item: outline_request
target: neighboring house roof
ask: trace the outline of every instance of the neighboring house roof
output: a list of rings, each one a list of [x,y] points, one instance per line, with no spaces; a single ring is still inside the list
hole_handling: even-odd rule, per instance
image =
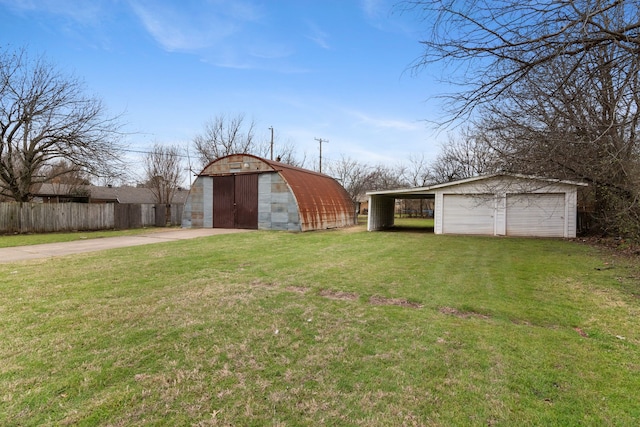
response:
[[[93,186],[89,188],[91,195],[91,199],[94,200],[109,201],[121,203],[155,203],[155,198],[151,190],[147,188],[125,187],[103,187]]]
[[[85,185],[76,186],[64,184],[56,184],[46,183],[41,185],[40,189],[34,195],[38,197],[73,196],[83,195],[93,201],[97,201],[121,203],[155,204],[156,200],[154,195],[150,188],[124,186],[120,187],[99,186]],[[172,203],[185,203],[188,194],[188,190],[180,189],[175,192]]]

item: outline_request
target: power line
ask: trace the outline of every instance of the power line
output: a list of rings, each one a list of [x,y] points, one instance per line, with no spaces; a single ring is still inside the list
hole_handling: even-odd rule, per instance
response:
[[[145,154],[151,154],[154,152],[150,151],[137,150],[129,149],[121,149],[121,151],[128,152],[128,153]],[[165,153],[176,157],[189,158],[189,156],[187,155],[176,153]]]

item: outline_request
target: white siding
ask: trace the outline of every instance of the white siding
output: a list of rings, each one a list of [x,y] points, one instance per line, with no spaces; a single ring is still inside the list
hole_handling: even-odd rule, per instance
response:
[[[443,196],[442,192],[436,192],[435,196],[434,209],[434,234],[443,234],[443,207],[442,209],[443,203]]]
[[[496,196],[495,224],[495,235],[503,236],[506,235],[506,194],[500,194]]]
[[[565,195],[565,215],[566,231],[565,238],[575,238],[577,233],[577,190],[576,186],[571,188],[567,188]]]
[[[390,197],[384,196],[371,195],[369,198],[369,203],[368,222],[367,227],[368,231],[381,230],[393,226],[394,222],[394,217],[395,199]]]
[[[495,198],[491,195],[448,194],[443,194],[443,227],[442,232],[445,234],[468,234],[491,235],[495,235]]]
[[[544,194],[511,194],[507,195],[506,229],[507,235],[514,236],[562,237],[566,236],[566,224],[565,193],[546,193]]]

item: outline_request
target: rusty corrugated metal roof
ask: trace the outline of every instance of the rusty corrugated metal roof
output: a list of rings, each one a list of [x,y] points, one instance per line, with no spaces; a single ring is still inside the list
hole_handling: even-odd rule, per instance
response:
[[[346,191],[339,182],[329,176],[312,171],[277,162],[266,160],[275,170],[279,171],[281,175],[289,185],[297,201],[299,210],[302,231],[341,227],[353,225],[355,218],[355,209],[354,204]]]

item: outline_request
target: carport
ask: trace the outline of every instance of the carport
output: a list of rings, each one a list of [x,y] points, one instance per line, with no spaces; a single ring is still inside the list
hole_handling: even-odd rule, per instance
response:
[[[577,182],[509,174],[494,174],[425,187],[371,192],[367,193],[369,200],[368,231],[383,230],[394,226],[395,215],[395,200],[400,199],[434,199],[434,234],[507,235],[511,236],[556,237],[572,238],[576,236],[577,206],[577,188],[586,184]]]

